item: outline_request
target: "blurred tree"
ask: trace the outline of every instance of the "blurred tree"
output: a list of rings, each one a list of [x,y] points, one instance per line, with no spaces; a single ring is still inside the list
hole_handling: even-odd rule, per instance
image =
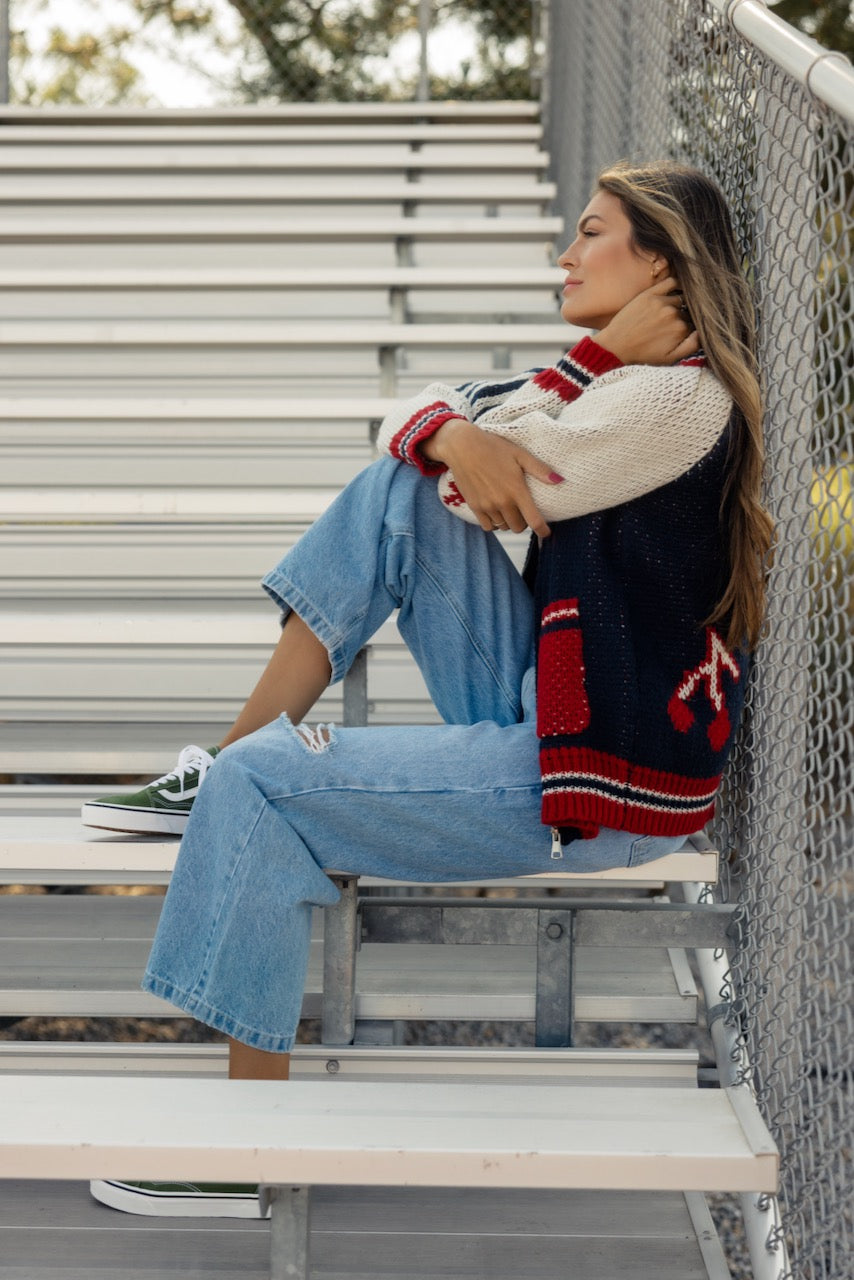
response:
[[[411,0],[305,0],[227,0],[241,20],[246,57],[235,74],[235,100],[250,102],[262,100],[351,101],[384,99],[393,95],[394,75],[377,75],[378,63],[387,58],[395,41],[416,26],[416,11]],[[215,16],[206,0],[133,0],[145,24],[165,15],[177,30],[196,30],[212,24]]]
[[[13,0],[12,99],[22,103],[154,105],[137,63],[144,48],[151,57],[168,41],[169,61],[183,66],[197,78],[215,80],[218,100],[230,102],[372,100],[412,97],[417,73],[394,56],[397,43],[418,31],[418,0],[111,0],[110,6],[91,0],[93,20],[85,31],[71,35],[64,14],[41,46],[29,32],[29,17],[46,9],[53,0]],[[433,28],[460,31],[463,48],[458,72],[431,80],[431,92],[440,97],[523,97],[530,94],[531,0],[433,0]],[[208,54],[220,53],[216,72]],[[102,22],[108,12],[113,18],[105,29]]]
[[[15,4],[11,12],[10,69],[12,101],[25,105],[145,106],[150,104],[150,96],[143,90],[141,73],[128,57],[133,32],[128,26],[110,25],[96,34],[87,33],[71,35],[56,25],[50,28],[43,43],[37,44],[28,28],[26,6]]]
[[[848,0],[771,0],[774,11],[778,16],[811,36],[828,49],[842,52],[854,61],[854,5]]]
[[[393,58],[396,43],[417,29],[418,0],[109,0],[90,0],[94,29],[73,35],[57,24],[40,47],[29,30],[28,15],[45,9],[49,0],[12,0],[12,99],[25,104],[155,105],[137,62],[140,48],[162,51],[164,36],[169,40],[170,62],[183,63],[194,76],[216,81],[218,100],[231,102],[373,100],[407,97],[414,92],[415,74],[402,72]],[[462,52],[454,72],[431,76],[431,95],[438,98],[524,98],[531,94],[533,0],[433,0],[433,28],[459,34]],[[832,49],[854,56],[854,4],[842,0],[770,0],[777,14]],[[233,71],[211,70],[208,52],[224,55]],[[230,10],[237,21],[233,26],[223,20]]]

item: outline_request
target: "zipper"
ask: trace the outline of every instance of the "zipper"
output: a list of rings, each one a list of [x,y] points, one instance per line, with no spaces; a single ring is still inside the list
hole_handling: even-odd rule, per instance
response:
[[[563,852],[560,835],[560,830],[556,827],[551,827],[552,842],[551,843],[551,860],[558,860],[563,858]]]

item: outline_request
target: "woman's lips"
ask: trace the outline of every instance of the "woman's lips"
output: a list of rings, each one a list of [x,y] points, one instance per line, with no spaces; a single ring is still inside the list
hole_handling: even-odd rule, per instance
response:
[[[563,290],[564,294],[572,290],[571,289],[580,285],[582,281],[571,279],[567,279],[564,285]]]

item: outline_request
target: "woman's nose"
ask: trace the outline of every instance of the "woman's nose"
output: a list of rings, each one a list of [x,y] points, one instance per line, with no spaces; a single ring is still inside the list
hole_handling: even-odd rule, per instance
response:
[[[573,245],[569,245],[560,255],[557,260],[557,265],[563,268],[567,268],[573,265],[572,255]]]

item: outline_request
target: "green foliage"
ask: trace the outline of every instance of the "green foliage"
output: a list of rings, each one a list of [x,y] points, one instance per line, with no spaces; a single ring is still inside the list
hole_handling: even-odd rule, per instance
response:
[[[104,5],[91,0],[91,30],[73,35],[57,26],[46,45],[27,39],[28,17],[57,0],[13,0],[13,100],[23,102],[152,105],[142,90],[143,76],[133,63],[141,50],[158,53],[167,42],[170,62],[184,63],[196,76],[216,81],[217,99],[231,102],[380,100],[414,96],[416,75],[400,70],[394,51],[402,38],[413,38],[418,22],[418,0],[114,0],[109,10],[113,23],[103,30]],[[431,92],[437,98],[522,98],[530,96],[532,0],[433,0],[433,29],[457,33],[461,24],[470,33],[454,73],[432,77]],[[215,72],[206,50],[225,56],[232,70]],[[229,7],[239,21],[233,27],[227,20]],[[126,9],[122,25],[111,16]]]
[[[150,105],[150,98],[141,90],[141,74],[125,55],[131,33],[126,28],[110,26],[98,35],[90,34],[70,35],[58,27],[51,28],[43,47],[34,51],[24,30],[12,30],[10,46],[10,65],[14,102],[34,106],[48,105],[73,106]]]
[[[854,14],[850,0],[780,0],[776,3],[772,0],[773,10],[775,14],[812,37],[829,50],[842,52],[854,61]]]

